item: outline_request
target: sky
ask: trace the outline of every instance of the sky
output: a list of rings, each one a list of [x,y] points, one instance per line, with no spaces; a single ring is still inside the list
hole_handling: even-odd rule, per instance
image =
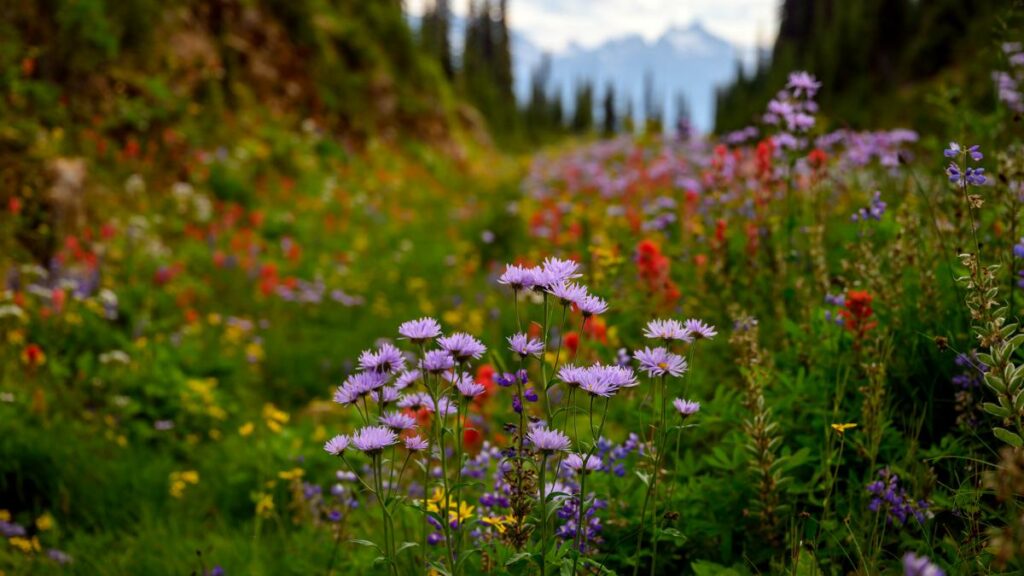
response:
[[[590,48],[609,39],[638,33],[649,40],[659,37],[667,28],[699,21],[709,30],[734,44],[741,49],[751,49],[757,46],[770,46],[777,31],[779,0],[509,0],[509,18],[511,26],[525,35],[536,45],[554,52],[562,51],[573,43]],[[406,5],[413,14],[420,14],[428,0],[406,0]],[[465,15],[467,8],[467,0],[451,0],[454,12]]]

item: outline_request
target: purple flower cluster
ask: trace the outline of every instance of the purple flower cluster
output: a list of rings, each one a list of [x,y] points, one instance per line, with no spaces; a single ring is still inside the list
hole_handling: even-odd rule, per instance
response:
[[[818,109],[814,97],[821,85],[813,75],[799,70],[790,74],[787,85],[768,105],[767,110],[762,119],[766,124],[778,127],[781,131],[773,136],[773,141],[779,149],[803,149],[807,143],[800,137],[808,133],[815,125],[815,114]]]
[[[683,322],[672,319],[656,319],[648,322],[643,333],[645,338],[665,341],[667,343],[673,341],[680,341],[688,343],[701,339],[710,339],[717,335],[715,328],[699,319],[688,319]]]
[[[969,166],[968,159],[976,163],[984,159],[979,146],[975,145],[965,148],[956,142],[951,142],[948,148],[944,150],[944,157],[951,159],[946,171],[949,181],[963,187],[970,186],[980,186],[985,184],[984,168]]]
[[[573,365],[565,365],[558,371],[558,379],[570,387],[577,387],[593,396],[610,397],[615,395],[620,389],[634,387],[639,384],[636,376],[631,368],[614,365],[596,364],[588,367],[577,367]]]
[[[904,576],[945,576],[945,572],[935,564],[926,556],[918,556],[914,553],[908,552],[903,557],[902,562],[904,570]]]
[[[886,210],[887,204],[882,200],[880,191],[875,191],[872,197],[868,207],[861,208],[851,216],[851,220],[855,222],[866,222],[870,220],[880,221]]]
[[[869,511],[878,513],[885,512],[887,525],[903,526],[912,518],[920,525],[924,523],[931,515],[928,502],[924,500],[913,501],[900,485],[899,477],[887,468],[879,471],[879,479],[869,484],[866,489],[872,498],[868,506]]]
[[[579,264],[574,261],[548,257],[541,266],[530,267],[508,264],[503,274],[498,278],[499,283],[511,287],[514,292],[530,289],[552,295],[564,306],[575,305],[585,317],[603,314],[609,308],[606,301],[589,293],[587,287],[571,281],[581,276],[578,272]]]
[[[989,367],[978,359],[977,354],[977,350],[973,350],[968,354],[960,353],[956,355],[955,362],[956,366],[963,368],[962,372],[953,376],[951,380],[954,385],[964,390],[975,389],[980,388],[984,381],[984,374],[989,371]]]
[[[595,545],[599,544],[603,541],[600,535],[603,526],[597,512],[607,508],[607,501],[597,498],[591,494],[586,497],[584,517],[585,530],[580,541],[580,552],[585,553]],[[577,494],[570,498],[566,498],[557,512],[557,516],[561,523],[555,531],[555,535],[565,542],[574,542],[578,532],[580,496]]]
[[[1002,50],[1007,59],[1010,69],[1009,71],[994,71],[993,78],[996,84],[999,100],[1005,104],[1012,112],[1019,114],[1024,113],[1024,96],[1021,89],[1024,84],[1024,45],[1019,42],[1007,42],[1002,45]]]
[[[1014,257],[1020,259],[1024,259],[1024,238],[1021,238],[1020,242],[1013,246],[1013,253]],[[1023,269],[1018,270],[1018,275],[1017,286],[1024,289],[1024,267]]]

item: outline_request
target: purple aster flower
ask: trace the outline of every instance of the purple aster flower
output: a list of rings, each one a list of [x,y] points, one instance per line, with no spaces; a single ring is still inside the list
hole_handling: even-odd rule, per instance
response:
[[[432,409],[432,403],[429,395],[424,392],[416,392],[403,395],[397,403],[398,407],[415,411],[425,408]]]
[[[534,447],[542,452],[549,453],[557,451],[564,451],[569,449],[570,441],[568,437],[560,431],[549,429],[545,427],[537,427],[528,433],[527,439]]]
[[[805,71],[796,71],[789,74],[787,86],[792,91],[794,96],[799,97],[804,93],[809,98],[813,98],[821,85],[814,76]]]
[[[405,358],[400,350],[389,343],[385,343],[375,351],[367,350],[360,355],[359,362],[360,368],[366,371],[388,374],[401,370],[405,364]]]
[[[413,417],[401,412],[393,411],[382,415],[379,419],[380,423],[390,428],[396,432],[412,429],[416,427],[416,421]]]
[[[442,349],[446,351],[458,362],[464,362],[470,359],[478,359],[487,351],[486,347],[478,340],[474,337],[468,334],[459,332],[439,339],[438,344]]]
[[[572,473],[577,474],[589,473],[598,470],[602,467],[601,459],[590,454],[589,458],[576,453],[571,453],[565,457],[562,463],[563,468]]]
[[[9,537],[25,536],[26,532],[25,527],[15,522],[4,521],[0,520],[0,536]]]
[[[428,317],[424,317],[419,319],[407,321],[401,324],[398,331],[401,336],[415,343],[423,343],[433,339],[441,335],[441,328],[439,324],[435,319]]]
[[[686,332],[692,340],[705,339],[710,339],[717,335],[717,332],[714,327],[698,319],[689,319],[685,321],[684,326]]]
[[[397,402],[401,395],[399,391],[393,387],[387,386],[370,393],[370,397],[376,402],[381,404],[384,406]]]
[[[483,385],[476,382],[472,375],[467,373],[463,373],[456,383],[456,387],[461,395],[467,398],[473,398],[484,393],[486,389]]]
[[[518,333],[507,338],[511,350],[524,358],[531,355],[538,355],[544,350],[544,344],[537,339],[532,339],[523,333]]]
[[[685,419],[689,416],[698,412],[700,408],[700,402],[685,400],[681,398],[675,398],[673,401],[673,405],[682,418]]]
[[[904,576],[945,576],[945,572],[935,564],[931,562],[927,556],[918,556],[911,552],[907,552],[903,557],[902,562],[904,570]]]
[[[586,369],[570,364],[566,364],[559,369],[558,376],[559,380],[571,387],[578,387],[584,380],[587,376]]]
[[[649,321],[643,333],[646,338],[651,339],[661,339],[666,341],[675,340],[690,341],[690,337],[683,324],[676,320],[671,319],[665,320],[657,319]]]
[[[421,378],[421,373],[417,368],[400,373],[392,387],[398,390],[403,390],[414,384],[418,380]]]
[[[529,289],[534,287],[535,274],[533,269],[516,265],[506,265],[506,271],[499,277],[498,282],[501,284],[510,286],[516,292],[523,289]]]
[[[392,430],[385,426],[368,426],[358,430],[351,438],[351,442],[358,450],[371,455],[379,453],[384,448],[396,444],[398,440],[397,434]]]
[[[632,368],[616,365],[609,366],[598,364],[592,366],[588,369],[590,372],[608,380],[617,388],[632,388],[640,384]]]
[[[434,407],[432,402],[432,411],[444,418],[457,413],[457,406],[448,397],[443,397],[438,400],[436,407]]]
[[[562,282],[550,285],[547,290],[552,295],[559,299],[562,305],[565,306],[578,303],[588,295],[587,288],[579,284],[570,282]]]
[[[332,455],[339,456],[348,448],[351,439],[346,435],[337,435],[326,442],[324,446],[325,451]]]
[[[596,296],[591,295],[587,295],[575,303],[585,319],[595,315],[600,315],[604,313],[608,310],[608,305],[606,301]]]
[[[562,283],[582,276],[578,272],[579,265],[576,261],[554,258],[548,258],[544,260],[541,268],[544,277],[547,281],[545,285],[552,285]]]
[[[373,391],[384,386],[387,381],[387,377],[381,373],[373,372],[360,372],[349,376],[341,387],[338,388],[334,396],[334,401],[340,404],[345,405],[351,404],[357,401]]]
[[[412,452],[417,452],[425,450],[428,448],[428,441],[417,435],[405,437],[404,443],[406,448],[407,449]]]
[[[583,378],[579,385],[580,389],[594,396],[611,397],[618,391],[619,387],[601,371],[596,371],[589,369],[585,369]]]
[[[642,350],[635,352],[634,356],[640,364],[640,370],[644,372],[650,377],[662,376],[669,375],[673,377],[680,377],[687,369],[687,364],[685,359],[681,356],[673,353],[662,347],[651,349],[646,347]]]
[[[421,362],[421,368],[432,374],[438,374],[446,372],[454,367],[454,360],[449,352],[442,350],[433,350],[425,353],[423,360]]]
[[[64,565],[72,563],[73,559],[70,555],[60,550],[51,548],[47,550],[47,557],[60,565]],[[221,575],[223,575],[223,571],[221,571]]]

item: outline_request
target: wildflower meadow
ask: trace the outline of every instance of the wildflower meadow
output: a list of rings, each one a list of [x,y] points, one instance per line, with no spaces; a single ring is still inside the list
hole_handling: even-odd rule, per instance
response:
[[[692,130],[681,115],[677,131],[654,120],[600,128],[562,118],[530,105],[502,105],[500,81],[471,75],[479,30],[506,34],[506,2],[470,3],[462,65],[432,59],[426,14],[414,26],[402,2],[148,1],[58,0],[23,5],[0,17],[0,149],[0,576],[45,575],[669,575],[1019,575],[1024,566],[1024,32],[1012,26],[1021,6],[999,3],[976,57],[950,63],[942,76],[864,106],[905,106],[906,126],[880,111],[878,126],[841,116],[839,79],[805,63],[758,76],[756,113],[739,129]],[[778,48],[771,65],[789,62]]]

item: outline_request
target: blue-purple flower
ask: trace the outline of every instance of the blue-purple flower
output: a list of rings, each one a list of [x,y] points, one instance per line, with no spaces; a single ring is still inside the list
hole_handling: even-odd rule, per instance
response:
[[[393,411],[393,412],[386,413],[379,418],[381,424],[387,426],[396,432],[400,432],[406,430],[410,430],[416,427],[416,419],[402,412]]]
[[[389,343],[383,343],[376,351],[366,350],[360,355],[359,362],[360,368],[366,371],[387,374],[402,370],[405,364],[405,358],[401,351]]]
[[[507,338],[510,349],[523,358],[533,355],[538,355],[543,351],[544,347],[543,343],[537,339],[529,338],[525,333],[518,333]]]
[[[417,435],[409,436],[404,439],[404,444],[407,450],[414,452],[419,452],[427,449],[429,444],[425,439]]]
[[[351,404],[355,402],[374,391],[386,385],[387,381],[386,375],[378,372],[359,372],[348,377],[341,387],[338,388],[334,396],[334,401],[340,404],[345,405]]]
[[[360,429],[352,436],[351,443],[355,448],[365,453],[372,455],[378,453],[386,447],[396,444],[398,440],[397,434],[391,429],[385,426],[368,426]]]
[[[517,292],[524,289],[534,288],[536,275],[533,269],[517,265],[506,265],[506,270],[498,279],[499,283],[510,287]]]
[[[608,310],[608,305],[606,301],[596,296],[588,294],[576,302],[576,305],[585,319],[596,315],[600,315],[604,313]]]
[[[935,564],[926,556],[918,556],[911,552],[907,552],[903,557],[902,562],[904,570],[904,576],[945,576],[945,572]]]
[[[547,290],[551,295],[559,299],[560,303],[565,306],[576,304],[584,299],[588,294],[587,288],[579,284],[571,282],[561,282],[559,283],[550,285]]]
[[[594,471],[601,469],[602,465],[601,459],[593,455],[588,456],[582,456],[577,453],[569,453],[562,462],[562,467],[573,474],[588,474]]]
[[[407,321],[401,324],[398,331],[401,336],[415,343],[423,343],[431,340],[441,335],[441,328],[439,324],[435,319],[428,317],[424,317],[419,319]]]
[[[717,335],[717,332],[714,327],[698,319],[689,319],[684,322],[684,329],[691,340],[710,339]]]
[[[463,362],[473,359],[478,359],[486,352],[487,348],[478,340],[474,337],[465,333],[459,332],[438,339],[438,345],[450,354],[456,362]]]
[[[346,435],[337,435],[326,442],[324,446],[325,451],[336,456],[341,455],[348,447],[351,439]]]
[[[673,319],[661,320],[663,319],[656,319],[648,322],[643,334],[647,339],[659,339],[667,341],[676,340],[690,342],[690,336],[687,332],[682,323]]]
[[[527,439],[533,447],[542,452],[548,453],[568,450],[570,446],[570,440],[565,434],[560,431],[538,426],[527,434]]]
[[[673,406],[683,419],[696,413],[700,410],[700,402],[691,401],[680,398],[675,398],[673,401]]]
[[[432,350],[425,353],[420,365],[422,369],[431,374],[438,374],[446,372],[454,367],[454,360],[451,354],[445,350]]]
[[[646,347],[642,350],[635,352],[634,356],[640,365],[640,370],[644,372],[650,377],[658,377],[665,376],[680,377],[687,369],[687,361],[681,356],[671,352],[663,347],[659,347],[652,349]]]

